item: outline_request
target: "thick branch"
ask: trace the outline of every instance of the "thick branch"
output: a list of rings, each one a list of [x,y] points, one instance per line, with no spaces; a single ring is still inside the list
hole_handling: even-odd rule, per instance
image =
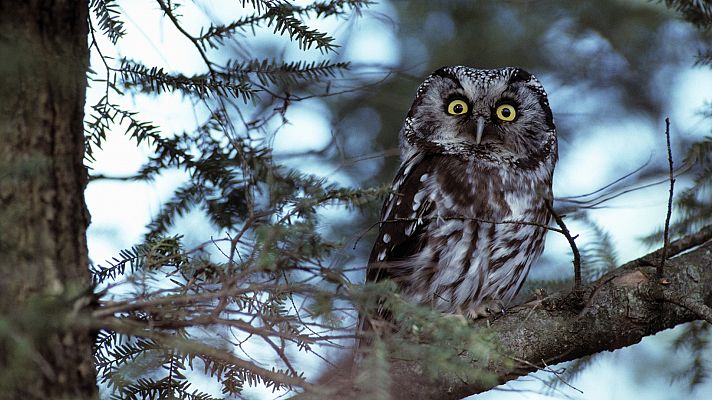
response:
[[[656,267],[660,250],[629,263],[607,274],[595,282],[584,286],[580,295],[573,293],[559,293],[539,301],[513,308],[504,316],[490,323],[489,330],[496,333],[502,353],[521,362],[514,366],[490,362],[486,367],[497,375],[500,384],[551,364],[576,359],[583,356],[617,349],[640,342],[642,338],[683,323],[704,318],[704,313],[712,304],[712,242],[708,242],[697,249],[668,260],[666,264],[666,277],[671,283],[662,287],[656,281]],[[464,382],[460,376],[442,375],[435,381],[429,379],[421,366],[411,362],[397,360],[391,362],[392,397],[396,399],[458,399],[491,389],[492,385]],[[712,229],[706,228],[698,234],[670,243],[669,254],[675,254],[694,244],[699,244],[700,234],[705,233],[705,239],[710,239]],[[349,383],[344,380],[329,386],[338,393],[330,392],[340,398],[359,398],[359,390]],[[489,321],[476,321],[475,327],[486,327]],[[685,304],[678,305],[669,299],[684,298]],[[671,293],[683,295],[675,298]]]

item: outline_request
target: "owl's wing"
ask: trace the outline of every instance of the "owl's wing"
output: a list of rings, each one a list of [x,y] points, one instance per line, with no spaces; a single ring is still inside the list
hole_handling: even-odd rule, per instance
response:
[[[403,263],[397,263],[419,252],[425,244],[424,235],[428,225],[431,221],[422,217],[429,215],[432,210],[433,205],[428,195],[426,185],[428,178],[431,173],[433,164],[428,156],[418,153],[402,164],[393,182],[392,193],[384,203],[381,214],[379,233],[370,254],[367,272],[367,281],[376,281],[386,278],[396,278],[404,273],[398,269],[404,268]]]

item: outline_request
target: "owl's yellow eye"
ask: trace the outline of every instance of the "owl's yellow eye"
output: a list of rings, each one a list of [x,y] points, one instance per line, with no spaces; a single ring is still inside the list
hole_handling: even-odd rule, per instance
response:
[[[467,113],[469,108],[467,103],[462,100],[458,99],[450,102],[447,108],[448,113],[452,115],[461,115]]]
[[[495,112],[498,119],[508,122],[513,121],[516,117],[516,111],[515,107],[510,104],[501,104],[496,108]]]

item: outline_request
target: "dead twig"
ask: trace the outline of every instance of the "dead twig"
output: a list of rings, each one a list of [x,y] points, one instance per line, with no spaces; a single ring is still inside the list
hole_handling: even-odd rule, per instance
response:
[[[535,370],[544,371],[553,374],[556,378],[559,381],[570,388],[582,394],[584,392],[575,387],[562,378],[561,376],[565,371],[565,369],[556,370],[549,366],[545,360],[541,358],[541,362],[542,368],[541,366],[526,360],[510,355],[504,354],[504,356],[511,359],[516,362],[520,363]],[[552,389],[556,390],[555,387],[542,380],[542,384],[543,383],[548,386]]]
[[[580,253],[576,245],[575,240],[578,236],[573,237],[564,222],[563,217],[556,213],[550,200],[546,199],[545,203],[548,210],[560,228],[560,233],[564,235],[568,242],[572,250],[573,256],[574,278],[574,283],[573,292],[580,292],[582,287],[581,268],[581,258]]]
[[[411,222],[421,223],[424,221],[447,221],[451,220],[468,221],[472,221],[496,225],[505,224],[515,224],[533,226],[541,228],[559,233],[564,234],[563,230],[551,227],[550,226],[534,222],[515,220],[508,220],[496,221],[478,218],[459,216],[437,216],[439,217],[417,218],[395,218],[384,220],[380,220],[370,225],[367,229],[360,233],[354,243],[353,247],[354,251],[361,239],[372,229],[378,225],[386,223]]]
[[[665,118],[666,127],[665,131],[669,169],[669,180],[670,184],[667,208],[667,212],[664,229],[664,242],[662,250],[661,258],[656,270],[657,279],[661,283],[667,283],[664,277],[664,268],[667,257],[667,253],[669,245],[669,228],[672,209],[672,205],[675,179],[673,173],[673,163],[670,140],[670,122],[669,118]]]
[[[561,376],[565,370],[566,369],[557,371],[552,368],[542,359],[541,361],[544,366],[542,370],[550,372],[556,377],[558,381],[559,381],[570,388],[580,393],[581,394],[583,394],[583,391],[575,387],[562,378]]]

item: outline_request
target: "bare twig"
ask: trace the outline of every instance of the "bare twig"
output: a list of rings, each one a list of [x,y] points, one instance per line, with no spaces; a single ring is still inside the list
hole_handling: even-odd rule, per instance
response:
[[[669,118],[665,118],[666,127],[665,131],[669,169],[669,180],[670,184],[666,218],[665,220],[664,233],[664,244],[662,250],[661,258],[658,266],[656,270],[657,278],[660,283],[664,283],[664,278],[663,274],[669,245],[669,229],[671,214],[675,180],[673,174],[673,163],[670,140],[670,122]]]
[[[509,354],[504,353],[501,355],[523,365],[524,368],[540,371],[544,371],[552,374],[561,382],[570,388],[580,393],[584,393],[581,390],[573,386],[566,381],[560,376],[565,372],[565,368],[558,370],[553,369],[550,365],[547,364],[546,360],[542,359],[540,360],[543,367],[537,364],[533,363],[529,361]],[[550,387],[551,389],[556,390],[555,386],[548,383],[542,379],[541,382]]]
[[[439,216],[438,217],[418,218],[395,218],[377,221],[367,228],[366,230],[359,234],[353,245],[353,249],[356,249],[359,242],[367,233],[377,225],[385,223],[408,222],[416,222],[440,220],[445,221],[449,220],[472,221],[497,225],[500,224],[514,224],[534,226],[559,233],[565,234],[563,230],[546,225],[534,222],[518,220],[508,220],[496,221],[478,218],[474,218],[461,216],[449,216],[445,217]]]
[[[579,199],[596,195],[622,182],[628,178],[633,176],[637,174],[646,168],[650,164],[652,157],[651,155],[648,160],[639,167],[632,171],[627,173],[622,176],[603,186],[593,191],[584,194],[569,196],[555,199],[558,201],[577,202],[575,199]],[[589,201],[581,201],[584,203]]]
[[[102,174],[95,175],[88,175],[89,182],[101,180],[105,180],[126,181],[134,181],[144,179],[140,175],[122,176],[110,176]]]
[[[107,63],[106,58],[102,52],[100,47],[96,39],[94,26],[93,26],[91,18],[86,18],[89,25],[89,30],[92,40],[90,47],[94,47],[99,55],[101,60],[105,67],[106,71],[106,75],[105,96],[107,103],[109,96],[109,89],[111,85],[110,80],[110,74],[112,70]]]
[[[164,13],[171,21],[177,30],[192,43],[197,50],[200,56],[206,65],[212,77],[215,78],[216,73],[213,67],[214,64],[212,63],[203,49],[200,45],[198,40],[185,30],[176,17],[173,13],[170,7],[162,0],[157,0],[160,7]]]
[[[559,207],[560,211],[563,208],[565,214],[568,210],[591,209],[598,209],[603,208],[601,205],[624,195],[653,187],[665,183],[669,183],[669,177],[667,176],[663,179],[658,179],[654,181],[618,190],[611,189],[599,194],[598,193],[621,182],[631,176],[640,172],[640,168],[630,173],[601,188],[587,194],[555,198],[555,202],[569,204],[567,207]],[[674,173],[674,177],[682,176],[691,170],[695,163],[683,163]],[[585,198],[595,194],[599,195],[589,199]]]
[[[575,237],[573,237],[565,224],[562,217],[554,209],[551,201],[547,199],[545,202],[547,208],[559,227],[561,228],[559,232],[563,234],[567,240],[572,250],[573,256],[574,278],[574,284],[573,291],[577,292],[581,291],[582,284],[581,271],[581,260],[580,253],[575,242]]]
[[[561,377],[563,370],[557,371],[552,368],[542,359],[541,361],[545,368],[542,369],[542,370],[550,372],[562,383],[583,395],[583,391],[573,386]]]

